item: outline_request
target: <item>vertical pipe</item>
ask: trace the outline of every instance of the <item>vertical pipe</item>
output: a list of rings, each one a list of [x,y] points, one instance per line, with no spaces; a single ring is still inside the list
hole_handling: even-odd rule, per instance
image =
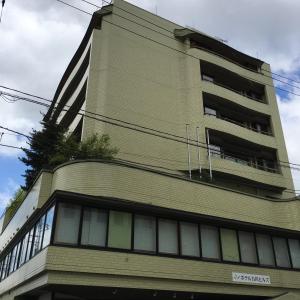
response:
[[[189,127],[188,129],[189,124],[186,124],[186,134],[187,144],[188,158],[188,162],[189,176],[190,180],[192,178],[191,169],[191,163],[190,148],[189,139],[190,141],[189,134]]]
[[[200,179],[202,179],[202,172],[201,161],[200,146],[199,128],[199,126],[197,126],[196,129],[197,141],[198,157],[199,174]]]
[[[209,167],[210,179],[212,182],[212,170],[211,155],[210,144],[209,131],[210,130],[206,129],[207,143],[208,153],[209,163]]]

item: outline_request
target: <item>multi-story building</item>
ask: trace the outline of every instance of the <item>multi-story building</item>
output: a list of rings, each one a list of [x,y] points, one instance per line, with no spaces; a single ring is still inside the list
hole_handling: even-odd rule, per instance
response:
[[[93,160],[71,161],[52,170],[43,170],[28,193],[25,200],[11,219],[3,218],[0,245],[1,276],[0,299],[182,299],[300,299],[300,203],[293,193],[294,189],[275,96],[269,65],[236,50],[216,39],[190,28],[185,28],[120,0],[116,0],[95,13],[80,45],[64,74],[55,94],[53,104],[45,117],[63,125],[81,140],[95,133],[108,134],[113,145],[120,149],[114,160]]]

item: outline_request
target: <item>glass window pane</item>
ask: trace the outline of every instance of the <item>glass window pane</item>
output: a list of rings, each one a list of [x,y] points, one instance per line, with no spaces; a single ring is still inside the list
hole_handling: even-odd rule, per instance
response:
[[[26,257],[26,262],[31,258],[31,254],[34,234],[34,228],[32,228],[29,233],[28,239],[28,243]]]
[[[177,226],[177,222],[172,220],[163,219],[159,219],[158,226],[159,230],[158,232],[159,240],[158,244],[159,248],[159,252],[164,253],[174,254],[178,254],[178,241]]]
[[[154,217],[141,215],[135,215],[134,224],[134,249],[136,250],[149,251],[155,252],[156,250],[156,220]]]
[[[235,230],[221,228],[220,232],[221,234],[221,240],[222,252],[223,260],[235,262],[239,262],[239,252],[238,248],[237,235]]]
[[[204,258],[213,259],[220,259],[220,251],[219,236],[219,232],[217,227],[205,225],[201,225],[200,227],[201,235],[201,239],[202,255]]]
[[[106,241],[107,221],[107,212],[99,209],[93,208],[85,208],[83,216],[82,233],[81,238],[81,244],[86,245],[101,246],[105,246]]]
[[[14,255],[16,255],[14,264],[13,271],[15,271],[18,267],[19,262],[19,258],[20,250],[21,243],[20,241],[17,245],[16,254]]]
[[[14,265],[15,261],[16,255],[17,246],[15,246],[11,252],[11,258],[8,272],[9,274],[13,272]]]
[[[26,253],[28,242],[29,233],[27,233],[23,239],[20,252],[20,257],[19,266],[23,265],[23,264],[25,261],[26,257]]]
[[[256,248],[254,234],[250,232],[247,232],[239,231],[239,237],[241,256],[241,261],[245,263],[251,263],[256,264],[258,263],[257,258]]]
[[[181,249],[181,253],[182,255],[191,256],[195,256],[199,257],[200,255],[199,240],[199,235],[198,224],[184,222],[180,222],[180,231]]]
[[[8,254],[4,259],[3,268],[1,277],[2,281],[5,277],[6,279],[6,274],[8,262],[9,256]]]
[[[40,218],[40,220],[36,223],[35,228],[35,233],[33,245],[33,250],[32,256],[34,256],[41,250],[42,238],[44,226],[45,219],[45,215]]]
[[[109,225],[108,242],[108,246],[111,247],[125,249],[131,249],[131,235],[132,217],[131,213],[122,212],[116,211],[110,211],[109,216]]]
[[[275,257],[277,266],[281,267],[285,267],[289,268],[291,266],[289,256],[287,243],[286,239],[277,237],[273,237],[274,248],[275,252]]]
[[[293,268],[300,268],[300,241],[298,240],[292,239],[288,239],[290,250],[292,262]]]
[[[58,209],[54,242],[58,243],[69,244],[77,244],[78,239],[79,227],[80,219],[81,207],[77,205],[66,203],[60,203]]]
[[[271,238],[270,236],[262,234],[256,234],[256,239],[258,252],[259,262],[262,265],[273,266],[275,265],[275,261],[274,256],[272,243]]]
[[[49,245],[51,237],[52,227],[53,224],[54,210],[55,207],[54,206],[48,210],[46,217],[46,219],[44,231],[44,235],[43,239],[42,248],[44,248]]]

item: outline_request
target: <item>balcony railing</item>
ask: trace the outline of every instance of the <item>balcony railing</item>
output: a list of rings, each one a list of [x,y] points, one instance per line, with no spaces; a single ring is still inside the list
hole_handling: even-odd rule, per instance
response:
[[[266,103],[264,99],[264,96],[259,97],[258,94],[256,97],[255,93],[251,92],[251,93],[249,92],[237,90],[227,85],[225,85],[216,81],[212,78],[212,80],[209,79],[205,76],[203,76],[205,74],[202,74],[202,79],[204,81],[209,82],[226,89],[243,96],[255,101],[262,103]]]
[[[249,161],[232,155],[232,154],[229,155],[225,153],[222,151],[216,151],[215,149],[211,149],[210,152],[211,156],[213,157],[227,160],[247,166],[261,170],[272,173],[275,173],[280,174],[280,170],[279,169],[276,165],[273,167],[269,167],[266,165],[259,162],[254,159]]]
[[[217,118],[234,124],[245,128],[256,132],[259,133],[270,136],[274,136],[273,135],[271,132],[267,131],[259,130],[256,128],[247,124],[237,121],[234,120],[230,118],[219,116],[221,115],[217,115],[204,112],[206,113],[203,114],[210,116],[216,117]]]

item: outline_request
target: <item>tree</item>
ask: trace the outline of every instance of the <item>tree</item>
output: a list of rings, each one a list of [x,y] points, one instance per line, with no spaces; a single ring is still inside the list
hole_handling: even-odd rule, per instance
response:
[[[41,131],[33,130],[29,143],[30,149],[23,149],[26,155],[26,157],[19,158],[28,168],[23,176],[25,177],[25,183],[24,190],[28,190],[34,181],[39,172],[44,168],[52,169],[58,165],[71,160],[82,159],[112,159],[117,154],[118,149],[110,146],[110,139],[108,135],[104,134],[100,136],[95,134],[78,143],[74,135],[66,135],[66,130],[62,127],[50,121],[47,122],[42,122],[43,127]]]
[[[33,183],[40,170],[50,167],[49,163],[50,159],[54,156],[58,144],[60,144],[64,137],[65,132],[64,128],[58,125],[51,121],[46,122],[41,122],[42,126],[42,130],[38,131],[34,130],[31,134],[31,137],[28,143],[30,149],[22,148],[26,156],[19,159],[28,167],[25,171],[24,178],[25,176],[25,186],[21,187],[25,190],[28,190]]]

